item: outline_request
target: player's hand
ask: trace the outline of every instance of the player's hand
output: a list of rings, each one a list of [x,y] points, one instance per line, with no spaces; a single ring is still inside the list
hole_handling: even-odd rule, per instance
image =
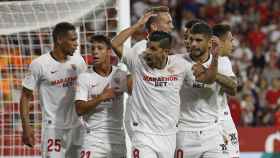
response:
[[[22,140],[24,144],[30,147],[33,147],[35,144],[35,136],[34,131],[30,125],[26,125],[26,127],[24,124],[23,131]]]
[[[215,81],[216,77],[216,73],[212,69],[208,69],[204,67],[201,63],[196,63],[198,64],[194,64],[192,68],[193,72],[193,76],[194,75],[196,80],[202,83],[209,84],[213,83]]]
[[[109,88],[109,86],[106,86],[103,91],[101,95],[100,94],[101,100],[106,101],[114,98],[116,95],[114,88]]]
[[[218,57],[219,56],[219,52],[221,44],[219,38],[216,36],[212,36],[211,39],[212,45],[210,51],[213,56],[214,57]]]
[[[194,64],[192,67],[192,70],[195,77],[198,78],[200,77],[198,76],[202,76],[204,73],[205,75],[206,69],[201,63],[196,63],[198,64]]]
[[[150,17],[155,16],[157,15],[152,11],[148,11],[150,12],[147,12],[143,15],[145,16],[143,16],[139,19],[135,25],[133,25],[134,28],[138,30],[142,29],[146,23],[149,19]]]
[[[192,67],[193,74],[195,77],[196,81],[198,81],[202,83],[206,83],[208,81],[207,70],[201,63],[196,63],[198,64],[194,64]]]

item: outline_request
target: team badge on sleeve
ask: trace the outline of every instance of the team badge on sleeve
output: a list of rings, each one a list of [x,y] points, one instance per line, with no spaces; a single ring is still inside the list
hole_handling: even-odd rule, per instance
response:
[[[229,133],[230,138],[230,142],[234,145],[238,143],[237,137],[235,133],[231,133],[230,135]]]

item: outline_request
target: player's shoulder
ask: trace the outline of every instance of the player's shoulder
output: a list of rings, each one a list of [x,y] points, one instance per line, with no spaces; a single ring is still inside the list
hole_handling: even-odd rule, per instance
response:
[[[218,60],[226,61],[229,61],[230,60],[228,56],[220,56],[219,55]]]
[[[30,65],[35,66],[39,66],[44,65],[49,63],[50,54],[48,53],[44,53],[46,54],[41,55],[32,61]]]
[[[134,44],[133,48],[142,48],[143,49],[144,48],[145,49],[147,45],[147,40],[144,39]]]
[[[143,54],[141,53],[146,49],[147,45],[147,41],[146,40],[142,40],[140,41],[136,43],[135,43],[131,49],[135,55]]]
[[[84,80],[82,81],[89,80],[90,79],[92,75],[96,75],[94,73],[87,71],[86,72],[80,73],[78,76],[79,80]]]
[[[113,71],[123,72],[127,72],[125,71],[119,66],[117,66],[113,65],[112,67]]]
[[[218,58],[218,62],[221,63],[231,63],[229,57],[227,56],[219,56]]]
[[[84,61],[83,57],[82,56],[79,52],[75,52],[73,55],[73,56],[70,57],[70,60],[73,62],[80,62]]]
[[[114,75],[121,76],[127,76],[128,72],[121,69],[121,67],[117,66],[112,66],[113,71]]]
[[[191,64],[189,57],[189,55],[187,54],[173,54],[175,55],[170,55],[170,58],[173,62],[181,64]]]

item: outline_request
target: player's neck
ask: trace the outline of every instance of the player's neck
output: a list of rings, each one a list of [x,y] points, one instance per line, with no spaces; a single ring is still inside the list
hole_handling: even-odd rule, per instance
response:
[[[168,59],[168,55],[163,62],[161,64],[159,68],[160,69],[164,69],[166,67]]]
[[[99,65],[95,65],[93,68],[94,71],[101,76],[105,77],[110,75],[110,74],[112,71],[112,65],[110,64],[101,64]]]
[[[67,56],[59,49],[58,48],[54,48],[52,52],[51,50],[51,54],[50,52],[51,55],[56,61],[61,62],[65,62],[67,60]]]

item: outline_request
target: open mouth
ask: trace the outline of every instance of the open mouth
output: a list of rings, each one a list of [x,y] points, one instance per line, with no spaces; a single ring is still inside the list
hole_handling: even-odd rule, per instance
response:
[[[97,57],[93,56],[93,59],[94,61],[100,59]]]

